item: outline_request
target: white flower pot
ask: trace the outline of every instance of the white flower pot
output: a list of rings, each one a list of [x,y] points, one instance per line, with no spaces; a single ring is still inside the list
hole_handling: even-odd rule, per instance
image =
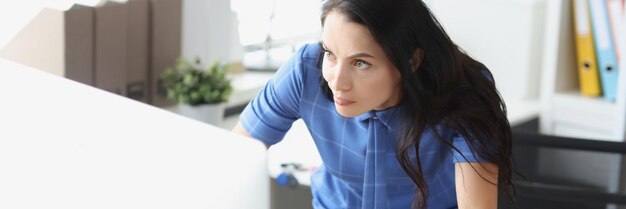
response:
[[[224,111],[225,107],[225,103],[220,103],[216,104],[206,104],[193,106],[186,104],[178,104],[178,112],[182,115],[194,119],[216,126],[221,126],[223,119]]]

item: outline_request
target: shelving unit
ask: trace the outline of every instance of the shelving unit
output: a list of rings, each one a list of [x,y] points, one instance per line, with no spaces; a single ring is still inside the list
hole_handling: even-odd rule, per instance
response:
[[[576,59],[572,19],[572,8],[573,0],[547,1],[546,16],[545,47],[542,71],[540,127],[540,132],[553,135],[620,142],[624,142],[626,130],[626,69],[623,64],[619,70],[617,97],[616,102],[609,102],[600,97],[583,97],[579,92],[578,72],[576,66]],[[542,156],[542,163],[551,163],[546,168],[546,173],[567,173],[572,179],[594,184],[605,188],[610,192],[624,192],[625,179],[623,169],[625,160],[619,155],[597,155],[591,156],[584,153],[562,153],[560,154]],[[620,58],[622,63],[626,63],[626,53],[622,53]],[[624,49],[624,43],[620,43]]]
[[[542,133],[603,140],[623,142],[625,134],[626,100],[626,75],[624,66],[621,66],[619,77],[618,95],[615,102],[610,102],[598,97],[585,97],[579,94],[578,73],[576,67],[576,60],[572,25],[571,0],[547,1],[545,48],[544,55],[541,98],[542,105],[540,129]]]

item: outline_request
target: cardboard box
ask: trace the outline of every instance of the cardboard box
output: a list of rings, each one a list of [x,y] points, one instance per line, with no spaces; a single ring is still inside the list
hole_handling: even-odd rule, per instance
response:
[[[127,53],[128,19],[127,5],[108,1],[103,4],[96,7],[95,14],[95,87],[121,95],[126,96],[127,64]]]
[[[150,0],[130,0],[127,2],[128,10],[128,38],[127,75],[126,93],[128,97],[145,103],[149,103],[149,82],[150,50]]]
[[[168,67],[173,67],[176,63],[177,58],[181,57],[181,42],[182,20],[182,0],[151,0],[151,48],[151,68],[150,81],[151,101],[153,105],[162,107],[174,104],[172,100],[167,99],[166,93],[161,84],[160,74]]]

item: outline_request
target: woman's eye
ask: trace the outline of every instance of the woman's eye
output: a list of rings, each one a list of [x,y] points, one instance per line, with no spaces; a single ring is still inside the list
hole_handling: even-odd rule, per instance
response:
[[[335,58],[333,54],[329,51],[325,51],[325,57],[330,60],[334,60]]]
[[[355,67],[359,69],[364,69],[370,66],[370,64],[362,60],[356,60],[354,64]]]

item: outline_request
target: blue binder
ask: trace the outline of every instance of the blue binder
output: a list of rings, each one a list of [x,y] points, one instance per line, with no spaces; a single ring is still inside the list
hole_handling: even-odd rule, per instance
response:
[[[590,11],[594,36],[594,41],[596,50],[596,54],[600,73],[600,78],[602,86],[603,96],[607,101],[615,101],[617,88],[618,73],[617,58],[614,49],[615,45],[613,42],[612,33],[608,16],[607,6],[605,0],[590,0]]]

